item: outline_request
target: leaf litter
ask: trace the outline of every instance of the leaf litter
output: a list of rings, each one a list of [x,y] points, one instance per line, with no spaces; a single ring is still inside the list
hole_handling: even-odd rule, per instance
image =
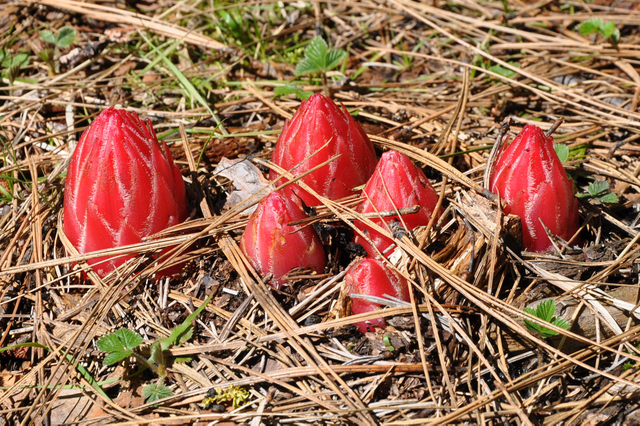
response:
[[[2,415],[11,424],[36,424],[60,418],[59,402],[72,397],[87,408],[76,419],[88,424],[220,421],[252,423],[401,424],[511,422],[524,423],[637,422],[638,416],[638,266],[640,87],[638,48],[640,13],[635,2],[536,3],[514,1],[417,3],[410,0],[310,4],[305,2],[213,5],[209,2],[129,2],[127,7],[64,1],[10,2],[1,6],[0,135],[3,151],[0,167],[0,295]],[[397,149],[422,167],[442,200],[444,213],[438,222],[397,239],[396,269],[411,281],[414,299],[408,304],[387,299],[384,311],[348,316],[339,289],[351,259],[341,238],[354,220],[368,220],[354,212],[355,198],[323,203],[310,220],[332,237],[329,263],[323,274],[291,271],[288,285],[273,293],[251,269],[237,245],[247,220],[245,209],[260,200],[244,185],[266,174],[279,131],[307,93],[325,90],[363,125],[380,151]],[[58,230],[67,161],[81,133],[102,109],[121,106],[152,120],[159,137],[168,143],[187,183],[192,201],[191,220],[133,248],[115,249],[111,254],[140,253],[104,280],[95,275]],[[580,200],[583,247],[571,246],[543,254],[520,252],[517,219],[499,214],[494,202],[484,197],[482,181],[489,154],[506,118],[511,118],[510,137],[530,123],[548,130],[559,117],[565,122],[553,135]],[[178,280],[154,282],[154,253],[177,244],[189,249],[175,255],[190,261]],[[127,355],[130,349],[149,360],[154,342],[165,341],[189,319],[191,333],[153,352],[167,362],[165,380]],[[337,56],[309,74],[295,73],[308,45],[320,34]],[[123,358],[109,366],[99,342],[111,333],[132,333],[142,338],[113,348]],[[539,329],[558,333],[545,338],[528,328],[525,313],[547,303]],[[224,177],[215,171],[224,158],[252,165],[251,171]],[[360,335],[352,324],[385,316],[389,328]],[[240,187],[244,204],[223,206]],[[553,325],[554,317],[570,324],[569,330]]]

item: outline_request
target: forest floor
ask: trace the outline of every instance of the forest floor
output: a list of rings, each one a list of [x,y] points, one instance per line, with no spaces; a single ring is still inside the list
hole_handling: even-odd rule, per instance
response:
[[[433,423],[504,424],[640,424],[640,319],[639,306],[640,241],[640,7],[635,0],[546,0],[458,1],[367,0],[354,2],[256,1],[237,3],[196,0],[58,1],[8,1],[0,6],[0,259],[0,413],[5,424],[279,424],[292,423],[416,425]],[[253,272],[238,245],[249,215],[224,203],[242,183],[242,173],[226,173],[227,160],[244,159],[263,175],[285,120],[294,114],[306,92],[323,92],[344,105],[370,136],[379,154],[391,148],[405,153],[423,169],[443,201],[444,216],[430,228],[398,240],[403,254],[394,266],[412,280],[413,303],[392,303],[379,313],[349,316],[341,292],[345,269],[352,260],[339,237],[326,243],[330,261],[322,274],[292,271],[287,285],[275,292]],[[167,143],[186,183],[192,209],[189,220],[135,247],[112,250],[111,254],[136,253],[134,260],[101,279],[88,266],[66,238],[62,228],[64,184],[71,155],[83,131],[101,111],[113,105],[151,120],[159,139]],[[503,128],[512,139],[527,123],[548,130],[562,118],[553,139],[579,200],[581,242],[543,253],[524,252],[518,245],[518,222],[500,214],[497,204],[484,191],[484,173],[492,148]],[[524,321],[524,309],[549,300],[570,328],[547,338]],[[296,75],[296,66],[310,54],[306,48],[318,35],[345,58],[325,71]],[[338,209],[354,205],[355,196],[328,207],[318,206],[316,222],[332,233],[348,230],[353,217]],[[161,248],[179,246],[177,261],[188,261],[178,278],[156,282],[154,257]],[[361,334],[352,323],[385,315],[388,328]],[[105,364],[105,336],[113,342],[109,355],[120,361]]]

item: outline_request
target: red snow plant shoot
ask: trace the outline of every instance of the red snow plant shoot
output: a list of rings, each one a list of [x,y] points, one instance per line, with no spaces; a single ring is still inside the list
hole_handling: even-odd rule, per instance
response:
[[[505,213],[519,215],[522,221],[524,247],[531,251],[538,252],[544,251],[552,247],[552,243],[543,226],[547,226],[551,233],[567,240],[573,236],[579,227],[578,201],[574,195],[572,186],[554,149],[552,137],[546,135],[538,126],[526,125],[509,146],[501,153],[490,179],[490,190],[498,195],[506,201]]]
[[[295,202],[290,199],[281,190],[270,194],[259,204],[257,209],[250,217],[244,234],[241,241],[241,247],[254,268],[263,274],[272,274],[273,278],[270,284],[278,290],[286,281],[284,277],[291,269],[299,267],[308,267],[320,273],[324,270],[326,259],[322,244],[313,227],[304,225],[290,226],[289,223],[301,220],[308,217]]]
[[[373,145],[362,128],[351,116],[344,107],[340,108],[329,98],[317,93],[302,103],[291,120],[285,123],[272,157],[274,163],[298,176],[340,154],[340,157],[302,178],[303,182],[322,196],[332,199],[337,199],[353,194],[352,189],[365,183],[372,173],[377,161]],[[293,191],[309,206],[319,204],[316,198],[296,185],[290,185],[286,191]],[[272,170],[269,177],[274,180],[279,175]]]
[[[139,243],[143,238],[184,221],[188,215],[184,182],[166,144],[159,143],[150,122],[143,122],[135,113],[109,108],[101,113],[83,134],[73,154],[66,179],[64,201],[64,230],[68,239],[80,253],[85,253]],[[89,263],[102,278],[132,256],[111,259],[107,257],[90,259]]]
[[[400,275],[390,269],[381,261],[369,257],[352,265],[347,271],[345,278],[345,291],[351,298],[352,305],[351,310],[353,314],[358,314],[370,312],[381,309],[381,304],[358,297],[358,295],[371,296],[382,298],[386,295],[408,302],[410,301],[409,288],[405,279]],[[387,325],[384,318],[376,318],[371,320],[355,323],[359,328],[361,332],[374,331],[374,327],[383,328]]]
[[[426,226],[434,212],[438,200],[438,196],[422,171],[407,156],[395,151],[387,151],[382,156],[372,176],[367,183],[363,192],[364,199],[356,209],[361,213],[391,213],[403,208],[409,208],[420,205],[420,210],[416,213],[402,215],[401,223],[406,229],[411,230],[418,226]],[[394,242],[390,239],[360,222],[356,221],[355,226],[364,231],[374,243],[375,247],[382,252]],[[388,223],[394,220],[399,221],[399,216],[388,216],[383,218],[373,218],[372,221],[382,227],[388,229]],[[361,244],[371,256],[376,253],[372,246],[361,236],[357,235],[355,239],[356,243]]]

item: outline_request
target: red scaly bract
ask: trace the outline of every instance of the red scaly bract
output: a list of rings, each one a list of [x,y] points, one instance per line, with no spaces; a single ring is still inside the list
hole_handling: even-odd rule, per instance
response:
[[[505,200],[507,204],[504,212],[520,216],[523,228],[523,246],[531,251],[542,252],[553,246],[540,220],[549,228],[552,233],[566,240],[572,237],[579,227],[578,201],[574,195],[572,186],[554,149],[552,137],[547,137],[539,127],[532,125],[526,125],[509,146],[503,151],[494,168],[490,181],[490,190]]]
[[[345,277],[345,292],[351,296],[356,295],[363,295],[380,297],[382,298],[385,294],[402,300],[408,302],[410,301],[409,287],[405,278],[390,269],[381,261],[371,258],[367,258],[352,265],[348,270]],[[382,308],[379,304],[362,299],[352,297],[352,314],[359,314],[374,311]],[[369,321],[355,323],[359,328],[361,332],[373,331],[373,327],[384,328],[386,325],[384,318],[376,318]]]
[[[145,237],[182,222],[187,218],[187,205],[184,182],[166,144],[159,143],[150,122],[143,122],[135,113],[109,108],[101,113],[83,134],[74,152],[69,166],[65,185],[64,208],[64,230],[68,239],[80,253],[84,253],[138,243]],[[91,259],[88,263],[94,265],[94,270],[103,277],[133,256],[128,256],[102,262],[108,257]],[[167,274],[176,271],[163,271]]]
[[[308,217],[295,202],[290,199],[281,190],[270,194],[259,204],[257,209],[250,217],[241,242],[241,247],[254,268],[263,274],[272,274],[273,278],[269,283],[278,290],[286,281],[283,276],[295,267],[308,267],[313,269],[317,272],[323,272],[326,262],[325,252],[321,242],[313,227],[300,225],[296,226],[289,226],[288,224]]]
[[[285,124],[273,153],[272,161],[276,164],[298,176],[333,157],[338,154],[343,155],[339,158],[304,177],[302,181],[322,196],[335,200],[353,194],[352,189],[365,183],[374,170],[377,160],[373,146],[363,129],[351,116],[344,107],[340,108],[330,99],[318,93],[311,96],[307,101],[303,101],[292,119]],[[319,204],[317,199],[296,185],[291,185],[285,189],[288,193],[293,190],[308,206]],[[269,179],[276,179],[279,175],[271,170]]]
[[[418,226],[426,226],[431,218],[438,201],[438,196],[422,171],[407,156],[395,151],[389,151],[384,153],[373,174],[363,190],[365,198],[357,208],[360,213],[381,213],[394,211],[401,208],[408,208],[417,205],[421,206],[420,212],[401,216],[409,231]],[[355,226],[362,230],[366,231],[376,247],[382,252],[391,245],[393,241],[365,225],[360,221],[356,221]],[[355,242],[362,245],[370,256],[377,254],[372,246],[360,235],[356,235]],[[370,219],[383,228],[392,220],[398,220],[398,216],[391,216],[383,218]]]

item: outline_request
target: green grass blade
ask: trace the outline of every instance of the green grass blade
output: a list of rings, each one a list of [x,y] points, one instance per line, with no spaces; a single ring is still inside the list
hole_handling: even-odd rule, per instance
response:
[[[224,134],[228,133],[221,124],[221,121],[213,111],[207,102],[181,71],[159,50],[143,32],[139,31],[138,32],[141,36],[154,51],[155,53],[161,57],[165,65],[177,78],[185,90],[203,106],[204,106],[211,115]]]

